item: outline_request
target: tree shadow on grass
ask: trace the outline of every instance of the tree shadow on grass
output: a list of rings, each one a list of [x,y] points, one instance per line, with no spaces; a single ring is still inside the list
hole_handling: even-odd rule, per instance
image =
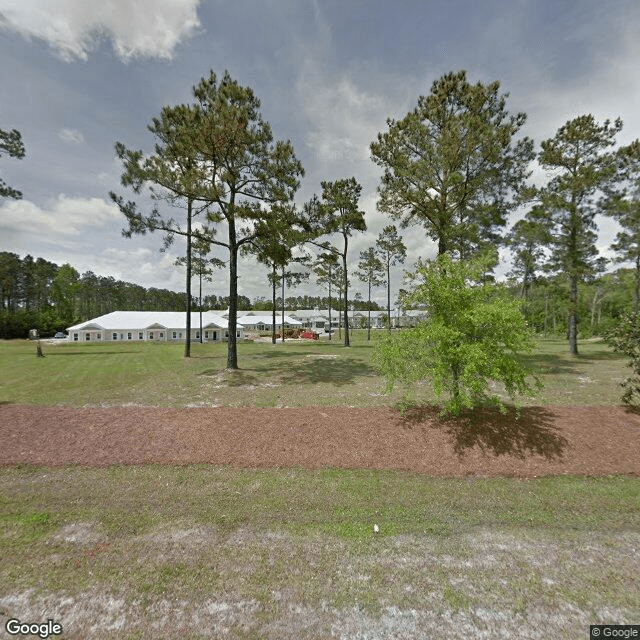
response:
[[[485,453],[491,453],[496,456],[505,455],[515,456],[522,459],[535,454],[550,459],[561,459],[568,444],[567,439],[559,433],[554,424],[554,413],[543,407],[528,407],[520,409],[519,414],[514,407],[508,407],[507,413],[503,414],[493,407],[480,407],[473,410],[466,410],[456,417],[440,416],[438,407],[415,407],[404,412],[399,420],[403,428],[413,429],[420,427],[425,438],[429,438],[429,429],[444,429],[450,435],[455,453],[461,458],[467,450],[478,447]]]
[[[51,350],[45,350],[45,357],[70,356],[81,356],[88,355],[93,357],[103,355],[130,355],[136,353],[141,353],[141,350],[125,351],[83,351],[55,352]]]
[[[365,363],[344,358],[323,357],[313,357],[302,363],[296,363],[279,376],[281,384],[315,384],[324,383],[336,386],[342,386],[355,383],[358,378],[373,376],[376,372],[373,367]]]
[[[198,374],[199,376],[212,377],[216,381],[222,384],[230,387],[255,386],[259,383],[259,380],[253,371],[239,369],[235,370],[223,369],[211,369],[202,371]]]

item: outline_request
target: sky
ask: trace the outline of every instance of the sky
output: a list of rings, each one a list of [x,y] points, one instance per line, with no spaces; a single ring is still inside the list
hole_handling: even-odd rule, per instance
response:
[[[369,144],[387,129],[387,118],[400,119],[416,106],[418,97],[429,93],[432,83],[446,72],[466,69],[470,82],[500,82],[510,113],[525,112],[528,120],[520,132],[533,138],[537,147],[569,119],[591,112],[599,121],[621,117],[625,125],[617,143],[627,144],[640,136],[640,4],[635,0],[405,0],[237,0],[110,0],[98,3],[75,0],[0,0],[0,128],[20,130],[27,151],[24,159],[0,157],[0,177],[23,193],[22,200],[0,200],[0,250],[73,265],[81,273],[89,271],[142,285],[183,291],[185,273],[173,263],[184,250],[179,242],[163,254],[160,234],[123,238],[124,218],[107,195],[113,190],[129,199],[134,195],[119,184],[122,167],[113,150],[116,142],[151,153],[155,139],[146,127],[164,106],[192,102],[192,87],[213,70],[220,78],[226,69],[242,85],[251,87],[261,102],[261,114],[271,125],[276,139],[290,140],[306,171],[295,200],[300,206],[321,189],[320,182],[354,176],[363,187],[360,205],[366,214],[367,231],[350,239],[349,267],[355,267],[361,251],[373,246],[382,228],[393,221],[375,210],[381,170],[370,158]],[[391,273],[394,297],[404,272],[419,258],[433,258],[437,248],[418,225],[401,231],[408,253],[407,263]],[[250,258],[242,260],[238,292],[251,298],[270,297],[265,268]],[[605,256],[617,230],[613,222],[600,217],[599,249]],[[204,294],[229,295],[226,272],[216,271]],[[296,295],[324,293],[312,280],[286,293]],[[533,164],[531,181],[541,183],[546,175]],[[497,274],[504,275],[510,268],[506,252]],[[377,289],[372,297],[384,305],[387,292]],[[352,277],[352,292],[365,292],[365,286]]]

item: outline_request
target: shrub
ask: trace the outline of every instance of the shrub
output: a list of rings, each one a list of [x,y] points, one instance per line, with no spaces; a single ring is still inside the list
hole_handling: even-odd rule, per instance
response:
[[[374,355],[378,368],[387,379],[390,390],[397,381],[408,384],[430,379],[437,398],[447,391],[449,397],[443,405],[443,413],[457,414],[464,408],[471,408],[487,399],[505,412],[505,406],[498,396],[487,394],[490,380],[502,381],[511,399],[517,394],[529,393],[542,386],[535,376],[533,385],[526,380],[530,372],[524,367],[517,356],[518,352],[532,350],[534,345],[531,331],[528,327],[517,300],[509,299],[503,287],[482,280],[489,266],[489,259],[480,259],[473,262],[455,262],[446,254],[429,263],[420,265],[413,278],[423,281],[407,297],[409,303],[426,305],[429,320],[415,327],[385,336]]]
[[[630,358],[628,365],[633,369],[633,374],[620,383],[625,390],[622,396],[623,403],[633,406],[640,405],[640,315],[632,313],[622,317],[619,322],[605,333],[605,338],[615,351],[623,354]]]

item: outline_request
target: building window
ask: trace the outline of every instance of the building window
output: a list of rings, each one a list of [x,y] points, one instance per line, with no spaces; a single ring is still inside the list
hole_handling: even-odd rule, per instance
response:
[[[114,332],[113,334],[112,332],[112,340],[114,340],[114,341],[118,339],[118,334]]]
[[[74,333],[73,336],[74,341],[78,341],[78,333]]]
[[[181,339],[182,337],[182,332],[180,332],[178,337]]]
[[[228,338],[229,336],[229,332],[227,331],[225,331],[225,338]]]
[[[90,339],[90,333],[86,333],[85,335],[85,339],[86,341],[90,341],[91,337]]]
[[[195,338],[198,339],[200,338],[200,332],[198,331],[196,331]]]
[[[139,332],[139,340],[143,340],[143,332]]]
[[[101,333],[97,333],[96,339],[99,340],[103,339],[101,337]]]
[[[130,340],[132,339],[132,334],[133,333],[129,332],[127,334],[127,339]]]
[[[149,339],[152,340],[154,339],[154,335],[153,332],[150,332],[149,335]]]
[[[160,332],[159,337],[160,339],[164,339],[164,333],[162,332]]]
[[[236,337],[239,338],[240,338],[240,331],[237,331]]]

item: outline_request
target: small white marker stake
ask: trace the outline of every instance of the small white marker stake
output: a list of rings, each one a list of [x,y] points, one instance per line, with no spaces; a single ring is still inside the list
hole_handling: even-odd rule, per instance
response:
[[[375,523],[373,528],[374,532],[375,533],[379,533],[379,526],[376,524]]]

